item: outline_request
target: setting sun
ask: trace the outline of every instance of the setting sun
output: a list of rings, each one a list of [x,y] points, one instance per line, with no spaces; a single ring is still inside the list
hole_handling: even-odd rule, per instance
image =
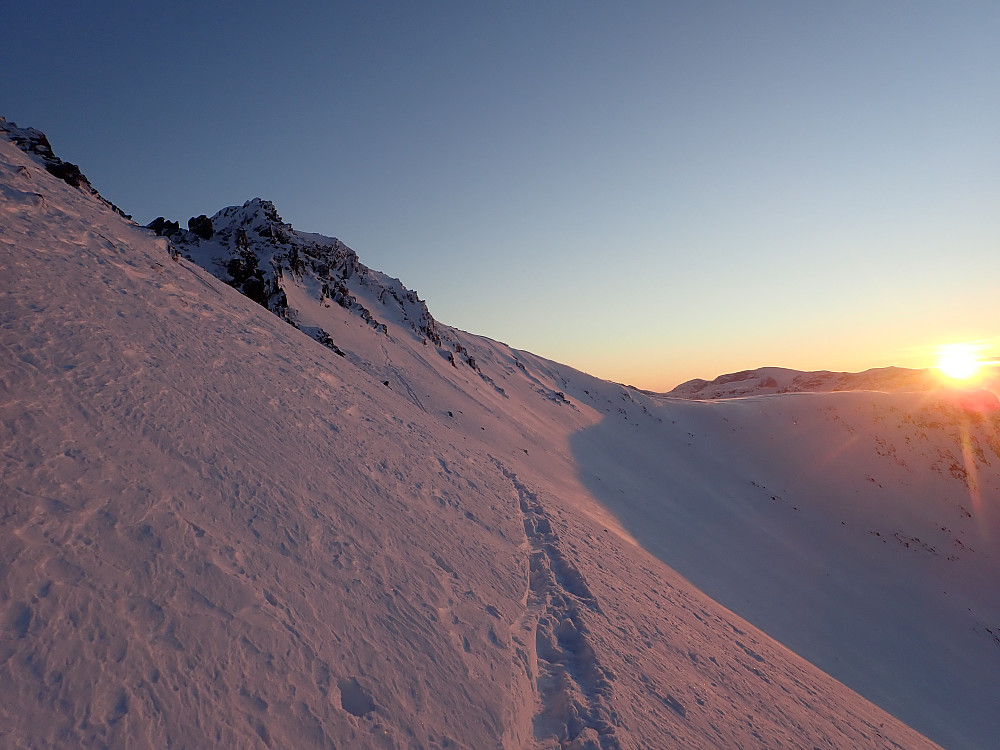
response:
[[[952,344],[943,347],[938,351],[937,367],[947,377],[958,380],[967,380],[976,375],[983,363],[978,353],[980,347],[973,344]]]

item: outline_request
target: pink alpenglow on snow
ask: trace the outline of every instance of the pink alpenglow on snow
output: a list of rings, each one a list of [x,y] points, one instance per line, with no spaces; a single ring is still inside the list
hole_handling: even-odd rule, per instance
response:
[[[914,376],[869,379],[845,392],[810,373],[767,374],[737,393],[688,385],[668,395],[646,394],[442,324],[399,280],[368,268],[342,242],[290,228],[267,201],[253,200],[181,226],[139,227],[11,142],[12,124],[0,144],[0,261],[4,282],[0,420],[5,449],[0,460],[0,744],[6,747],[739,748],[985,748],[999,735],[1000,605],[998,598],[1000,447],[996,403],[981,395],[980,409]],[[764,379],[818,381],[778,394]]]

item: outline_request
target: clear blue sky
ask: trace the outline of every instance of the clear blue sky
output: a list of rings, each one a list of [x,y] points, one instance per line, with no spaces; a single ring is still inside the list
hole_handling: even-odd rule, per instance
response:
[[[612,379],[665,390],[683,380],[763,365],[855,370],[888,365],[926,366],[937,344],[1000,337],[1000,3],[895,1],[680,2],[206,3],[38,2],[5,8],[0,38],[4,71],[0,115],[47,132],[59,156],[79,164],[99,191],[144,224],[160,214],[180,221],[258,196],[273,200],[282,216],[299,229],[338,236],[372,266],[416,289],[440,320]]]

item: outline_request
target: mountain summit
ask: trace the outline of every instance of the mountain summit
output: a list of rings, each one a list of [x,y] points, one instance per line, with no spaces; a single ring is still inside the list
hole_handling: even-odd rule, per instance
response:
[[[161,217],[149,225],[157,234],[168,237],[176,253],[202,266],[222,280],[341,355],[346,356],[326,327],[331,328],[331,313],[327,312],[332,304],[357,317],[377,333],[388,334],[387,323],[408,333],[456,366],[460,362],[476,371],[486,382],[492,382],[450,329],[437,323],[423,301],[397,279],[365,266],[352,249],[337,239],[299,231],[283,221],[272,202],[256,198],[241,205],[224,208],[212,216],[191,217],[187,230]]]

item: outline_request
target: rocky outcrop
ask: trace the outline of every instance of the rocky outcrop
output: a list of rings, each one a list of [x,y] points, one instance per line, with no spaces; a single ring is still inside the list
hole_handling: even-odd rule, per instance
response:
[[[156,218],[146,226],[153,231],[159,236],[169,237],[177,233],[180,229],[178,222],[174,222],[167,220],[162,216]]]
[[[214,234],[214,228],[211,220],[206,215],[202,214],[197,217],[193,217],[188,220],[188,229],[197,236],[205,240],[210,240]]]
[[[353,250],[337,239],[298,231],[284,222],[271,201],[256,198],[238,206],[229,206],[209,218],[204,215],[190,218],[186,231],[176,222],[159,217],[147,227],[159,235],[168,237],[176,252],[209,269],[219,278],[306,332],[316,331],[314,338],[329,347],[332,342],[328,334],[320,328],[298,324],[297,311],[289,309],[284,284],[295,283],[315,294],[317,303],[334,303],[362,319],[377,332],[387,333],[387,321],[403,326],[425,343],[447,348],[449,343],[423,301],[399,281],[365,266]]]
[[[0,131],[22,151],[36,158],[48,172],[72,186],[94,196],[117,213],[127,219],[132,218],[101,195],[92,185],[76,164],[64,161],[56,156],[48,139],[44,133],[34,128],[22,128],[0,116]]]

